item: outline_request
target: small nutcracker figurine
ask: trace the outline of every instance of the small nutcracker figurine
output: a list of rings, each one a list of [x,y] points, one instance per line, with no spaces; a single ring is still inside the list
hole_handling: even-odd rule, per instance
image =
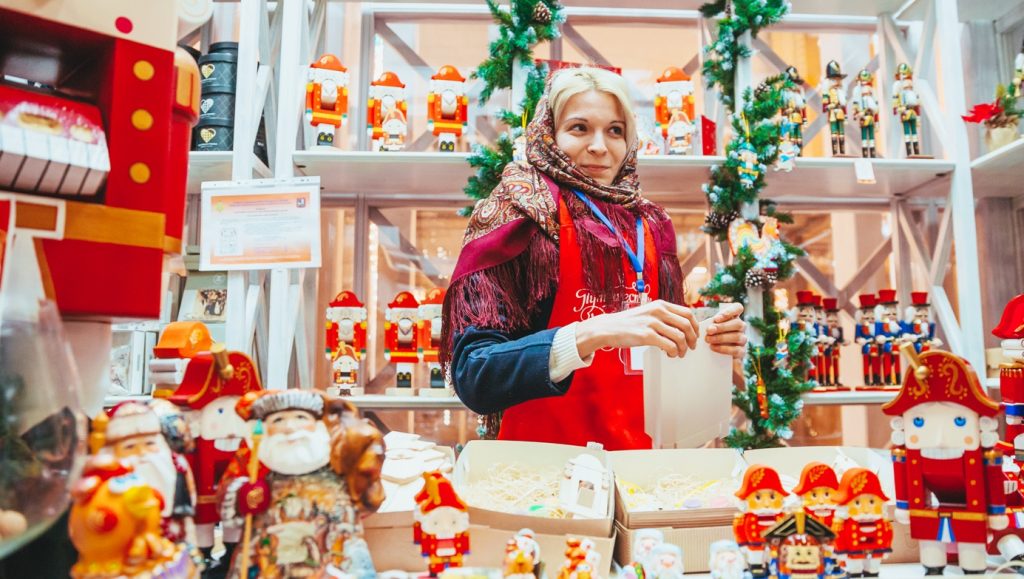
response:
[[[531,529],[523,528],[514,537],[509,540],[506,546],[506,553],[504,564],[503,576],[508,579],[537,579],[543,576],[543,564],[540,558],[540,547],[534,537],[534,533]]]
[[[858,121],[861,129],[861,142],[862,156],[872,158],[877,157],[875,136],[879,110],[879,105],[874,90],[874,75],[866,69],[862,69],[857,76],[857,83],[854,88],[851,103],[853,118]]]
[[[823,302],[826,316],[826,324],[828,337],[825,362],[831,385],[842,386],[840,378],[840,361],[841,347],[845,345],[844,332],[839,316],[838,298],[825,298]]]
[[[692,147],[692,136],[695,131],[695,103],[693,83],[690,76],[678,67],[667,67],[656,80],[654,105],[655,119],[667,144],[668,154],[689,154]]]
[[[817,333],[815,346],[816,350],[815,361],[815,366],[818,370],[818,379],[820,385],[827,386],[832,386],[833,384],[829,370],[830,365],[828,361],[830,332],[827,323],[827,319],[822,296],[814,294],[813,301]]]
[[[829,83],[822,89],[822,111],[827,114],[831,138],[832,156],[846,156],[845,144],[846,102],[845,89],[843,85],[843,80],[847,75],[842,73],[839,63],[834,60],[828,63],[826,67],[826,77]]]
[[[798,511],[787,515],[764,533],[766,539],[772,546],[776,557],[773,566],[777,579],[824,579],[826,572],[826,548],[835,537],[833,531],[815,518],[807,515],[805,511]]]
[[[439,362],[439,351],[442,333],[442,314],[445,292],[444,288],[435,288],[429,291],[424,301],[420,303],[418,310],[418,320],[416,324],[417,335],[416,339],[419,361],[427,363],[429,371],[429,389],[420,389],[419,395],[449,395],[446,381]]]
[[[346,290],[341,292],[329,303],[325,313],[326,320],[325,355],[332,365],[332,383],[340,395],[362,395],[362,389],[357,387],[359,366],[366,353],[367,312],[365,307],[354,293]]]
[[[884,505],[889,499],[882,490],[878,476],[868,469],[858,467],[847,470],[843,475],[836,500],[842,508],[839,513],[840,520],[835,527],[838,535],[835,544],[835,552],[845,558],[846,571],[850,577],[878,577],[882,561],[892,550],[893,534],[892,523],[885,518]]]
[[[347,121],[348,103],[348,72],[337,57],[331,54],[325,54],[309,67],[306,89],[306,112],[307,120],[317,131],[317,145],[334,146],[337,129]]]
[[[1004,455],[1004,487],[1009,524],[1006,530],[993,533],[989,540],[989,554],[1000,555],[1007,560],[1024,563],[1024,486],[1021,479],[1021,467],[1024,462],[1024,356],[1024,293],[1011,299],[1005,307],[999,323],[991,333],[1001,339],[1002,354],[1010,361],[1000,364],[999,372],[1001,404],[1005,420],[1005,438],[999,445]]]
[[[1014,74],[1009,91],[1010,95],[1016,98],[1020,98],[1022,95],[1021,85],[1024,80],[1024,43],[1022,43],[1022,47],[1015,58]]]
[[[796,321],[796,328],[802,331],[807,335],[807,339],[813,342],[817,340],[818,334],[818,328],[814,303],[814,293],[808,290],[799,290],[797,294]],[[822,378],[817,363],[817,356],[812,355],[810,360],[811,366],[808,372],[808,378],[812,380],[816,380],[820,382]]]
[[[396,138],[392,136],[388,137],[384,124],[386,120],[392,120],[392,129],[397,129],[397,121],[404,123],[407,112],[407,100],[405,86],[394,72],[384,72],[381,76],[370,84],[367,117],[367,128],[371,141],[371,151],[378,151],[384,150],[385,141],[390,139],[392,148],[396,145]],[[390,114],[394,111],[401,114]],[[404,142],[404,134],[401,140]]]
[[[390,395],[414,395],[413,382],[414,365],[419,361],[417,328],[419,303],[410,292],[400,292],[385,310],[384,340],[385,344],[384,354],[386,362],[396,364],[396,387],[387,389],[386,393]]]
[[[837,509],[836,496],[839,486],[839,482],[834,470],[826,464],[816,461],[807,464],[802,471],[798,485],[793,490],[793,494],[800,496],[803,504],[804,512],[821,522],[829,529],[833,528],[834,517]],[[828,575],[835,575],[838,570],[838,563],[835,558],[833,546],[829,544],[823,547],[825,561],[825,568]]]
[[[807,122],[807,109],[803,86],[804,81],[795,67],[791,66],[786,69],[785,74],[793,84],[793,88],[785,88],[782,92],[782,106],[780,111],[782,119],[782,131],[783,139],[795,144],[797,157],[801,154],[803,145],[803,128]]]
[[[911,345],[904,343],[903,350],[910,363],[897,398],[881,407],[884,413],[893,417],[892,451],[896,501],[895,521],[910,525],[911,537],[920,542],[921,561],[928,575],[940,574],[947,563],[947,552],[955,546],[960,566],[966,573],[983,573],[986,568],[986,542],[990,531],[1007,529],[1002,453],[997,450],[999,405],[987,396],[974,371],[966,361],[950,353],[934,350],[918,355]]]
[[[861,347],[863,363],[864,386],[881,385],[881,363],[879,355],[879,346],[875,339],[877,297],[873,294],[864,294],[859,296],[860,307],[857,313],[855,340]]]
[[[899,346],[903,331],[903,327],[899,320],[897,292],[893,289],[883,289],[878,291],[878,301],[881,308],[880,318],[875,324],[875,341],[879,344],[882,367],[882,382],[886,385],[899,385],[901,377],[901,363],[899,351]]]
[[[739,500],[741,513],[736,515],[733,522],[733,530],[736,541],[743,551],[752,574],[756,578],[768,577],[769,572],[766,551],[767,542],[763,534],[783,518],[783,500],[790,494],[783,489],[778,473],[772,468],[762,465],[751,465],[746,471],[740,488],[735,495]]]
[[[913,345],[918,353],[930,350],[934,347],[940,347],[944,343],[936,335],[936,325],[931,319],[930,305],[927,292],[911,292],[912,305],[905,312],[904,334]]]
[[[427,559],[429,576],[436,577],[446,569],[462,567],[464,555],[469,554],[470,548],[468,506],[456,493],[450,481],[439,470],[423,474],[424,488],[416,495],[417,507],[414,511],[415,520],[413,530],[415,544],[420,545],[422,556]]]
[[[438,149],[442,152],[455,152],[458,138],[461,138],[468,119],[468,98],[465,93],[465,79],[454,66],[446,65],[440,68],[436,74],[431,77],[430,90],[427,96],[428,128],[438,139]]]
[[[900,63],[897,68],[892,92],[893,106],[893,114],[897,116],[902,125],[903,139],[908,157],[921,156],[919,137],[920,115],[920,98],[914,87],[913,72],[910,66],[905,63]]]

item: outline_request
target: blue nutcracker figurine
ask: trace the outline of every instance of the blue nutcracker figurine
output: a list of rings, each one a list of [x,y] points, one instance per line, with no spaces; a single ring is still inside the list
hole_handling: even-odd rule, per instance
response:
[[[899,320],[898,309],[898,301],[895,289],[883,289],[878,291],[878,300],[882,309],[880,318],[875,322],[875,341],[880,345],[880,354],[882,365],[882,384],[887,385],[900,385],[901,377],[899,343],[903,334],[903,327]]]
[[[861,346],[863,363],[864,386],[881,385],[879,345],[875,340],[875,325],[876,317],[875,308],[877,303],[875,294],[865,294],[859,296],[860,307],[857,314],[855,337],[856,343]]]
[[[913,344],[918,353],[929,351],[932,347],[938,347],[942,345],[942,340],[936,337],[936,325],[931,319],[930,305],[927,292],[911,292],[912,305],[907,309],[904,330],[906,336]]]

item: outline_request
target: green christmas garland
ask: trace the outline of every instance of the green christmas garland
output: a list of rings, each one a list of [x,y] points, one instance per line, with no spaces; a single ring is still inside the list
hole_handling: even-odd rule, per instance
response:
[[[533,48],[538,42],[556,38],[559,34],[558,26],[564,19],[563,9],[556,0],[512,0],[508,11],[503,10],[496,0],[487,0],[488,7],[499,28],[499,36],[490,44],[488,57],[471,76],[485,81],[479,102],[486,102],[496,89],[511,89],[515,63],[533,63]],[[468,159],[470,166],[476,169],[476,174],[470,177],[464,189],[465,194],[475,202],[485,199],[499,183],[504,166],[513,160],[513,140],[520,134],[522,126],[531,119],[537,104],[543,94],[547,73],[546,65],[533,65],[527,76],[524,99],[521,104],[522,114],[509,110],[500,110],[497,117],[511,128],[511,132],[503,133],[492,147],[476,146]],[[465,217],[473,211],[471,206],[459,211]]]
[[[730,112],[734,137],[726,148],[726,158],[724,164],[712,168],[710,182],[703,187],[710,205],[703,230],[719,241],[727,240],[730,223],[739,218],[744,205],[758,204],[761,216],[776,218],[779,223],[792,223],[791,216],[777,211],[773,203],[759,201],[759,194],[764,187],[767,168],[778,158],[781,132],[776,119],[785,89],[792,88],[793,82],[787,75],[772,76],[764,81],[754,91],[744,90],[738,113],[734,100],[736,69],[740,59],[750,57],[750,50],[738,42],[746,30],[754,37],[760,29],[779,21],[788,11],[789,3],[783,0],[734,0],[730,5],[724,0],[702,5],[701,12],[707,19],[726,13],[718,22],[717,39],[707,47],[703,73],[707,85],[718,90],[723,103]],[[746,387],[733,389],[733,403],[749,418],[745,430],[733,429],[724,441],[734,448],[761,448],[779,446],[792,436],[790,425],[800,414],[804,405],[801,396],[816,384],[806,378],[815,346],[810,335],[794,328],[783,336],[778,327],[783,315],[774,306],[770,283],[791,278],[795,272],[794,261],[805,252],[779,239],[766,254],[758,257],[747,247],[740,248],[731,265],[720,267],[702,293],[710,303],[733,302],[749,304],[748,284],[762,286],[763,318],[747,317],[747,322],[762,336],[762,345],[749,345],[745,365]],[[774,281],[750,282],[763,279],[765,268],[775,268]],[[756,163],[744,163],[742,152],[756,151]],[[746,183],[740,178],[744,171],[755,176]],[[761,232],[763,221],[758,218],[751,221]]]

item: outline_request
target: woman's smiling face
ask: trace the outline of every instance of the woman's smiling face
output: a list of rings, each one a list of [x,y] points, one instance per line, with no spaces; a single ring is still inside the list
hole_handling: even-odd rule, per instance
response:
[[[561,108],[556,124],[555,144],[586,174],[602,185],[611,185],[617,176],[628,149],[625,120],[619,101],[612,95],[603,91],[589,90],[570,97]]]

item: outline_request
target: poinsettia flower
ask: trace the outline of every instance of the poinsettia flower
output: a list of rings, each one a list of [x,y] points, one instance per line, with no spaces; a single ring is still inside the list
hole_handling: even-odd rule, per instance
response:
[[[1004,111],[997,103],[982,103],[974,106],[968,115],[961,116],[966,122],[975,123],[983,123],[1000,114]]]

